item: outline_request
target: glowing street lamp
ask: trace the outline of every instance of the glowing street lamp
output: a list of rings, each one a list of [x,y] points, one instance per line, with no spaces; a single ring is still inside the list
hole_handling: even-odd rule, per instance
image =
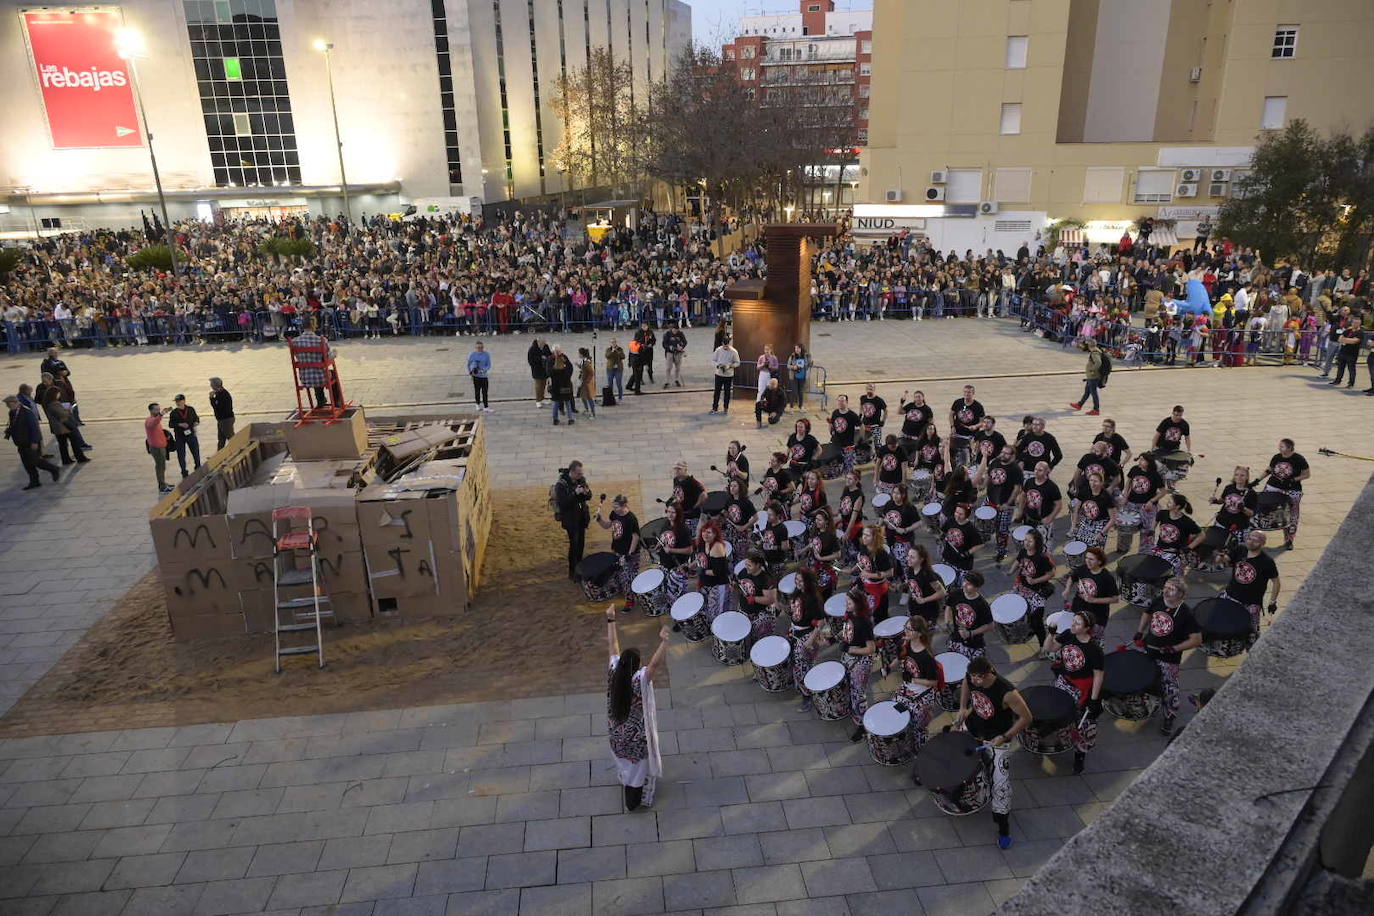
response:
[[[139,115],[147,142],[156,191],[165,229],[171,270],[174,277],[179,271],[175,233],[167,209],[164,191],[154,150],[153,135],[149,127],[143,100],[137,66],[137,60],[146,55],[146,42],[141,32],[131,28],[121,28],[116,30],[114,38],[116,52],[120,58],[127,62]]]
[[[324,55],[327,80],[340,174],[342,192],[346,221],[351,224],[351,209],[343,155],[332,72],[331,53],[334,47],[333,42],[328,42],[323,39],[314,39],[313,48]]]

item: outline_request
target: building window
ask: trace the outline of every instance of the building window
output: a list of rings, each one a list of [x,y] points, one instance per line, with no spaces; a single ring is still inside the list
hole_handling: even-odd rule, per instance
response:
[[[724,60],[735,60],[735,53],[733,49],[727,48],[724,53]]]
[[[494,28],[499,95],[503,133],[503,150],[505,163],[504,174],[508,196],[513,197],[513,158],[512,137],[510,127],[510,114],[504,53],[504,39],[500,0],[493,0]]]
[[[859,109],[858,117],[863,120],[869,120],[869,110],[868,106],[864,106]]]
[[[1261,128],[1267,130],[1279,130],[1285,126],[1286,118],[1286,107],[1288,99],[1286,96],[1271,96],[1264,99]]]
[[[534,0],[527,0],[527,6],[531,70],[532,76],[533,106],[535,125],[536,149],[539,172],[541,193],[545,192],[546,163],[543,139],[540,82],[536,32]]]
[[[1175,171],[1171,169],[1159,169],[1155,170],[1142,170],[1138,172],[1134,197],[1134,202],[1139,204],[1154,203],[1167,203],[1172,200],[1174,187]]]
[[[747,46],[742,49],[742,57],[745,59],[754,59],[756,55],[756,51],[755,47],[751,45],[752,46]]]
[[[862,40],[860,43],[860,54],[872,54],[872,40]]]
[[[1271,59],[1290,59],[1294,57],[1299,28],[1295,23],[1287,25],[1279,25],[1275,31],[1271,53]]]
[[[1118,167],[1090,167],[1085,170],[1083,197],[1083,203],[1120,203],[1122,199],[1122,187],[1125,177],[1125,169]]]
[[[436,59],[438,69],[441,109],[444,131],[445,152],[449,184],[462,184],[461,158],[459,148],[457,119],[445,8],[444,0],[431,0]]]
[[[1030,201],[1032,168],[998,168],[994,174],[994,180],[993,199],[1000,202],[1009,202],[1024,203]]]
[[[1020,134],[1021,130],[1021,119],[1022,107],[1021,103],[1003,103],[1001,107],[1001,115],[999,132],[1004,135]]]
[[[863,84],[858,87],[858,93],[860,98],[864,98],[866,99],[870,97],[871,88],[870,84]]]
[[[191,51],[215,183],[221,187],[298,185],[302,183],[297,143],[283,57],[275,0],[188,0],[184,4]]]
[[[808,12],[820,12],[822,7],[818,4],[812,4],[808,6]]]
[[[1007,36],[1005,69],[1023,69],[1027,67],[1028,44],[1028,36]]]
[[[752,68],[744,68],[741,72],[742,80],[749,81],[755,79],[756,71]]]
[[[865,127],[859,127],[856,132],[856,139],[859,144],[864,145],[868,144],[868,129]]]
[[[859,76],[871,76],[871,63],[867,62],[862,62],[859,66]]]
[[[949,169],[946,176],[946,201],[952,203],[979,203],[982,199],[983,173],[981,169]]]

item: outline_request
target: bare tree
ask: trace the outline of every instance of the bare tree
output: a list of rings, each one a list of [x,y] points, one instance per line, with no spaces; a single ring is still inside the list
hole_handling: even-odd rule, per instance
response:
[[[606,47],[594,50],[586,66],[572,70],[558,79],[556,105],[564,126],[562,140],[554,152],[554,160],[585,184],[595,185],[635,180],[641,176],[636,170],[637,130],[641,119],[631,90],[633,72],[629,63],[617,61]]]

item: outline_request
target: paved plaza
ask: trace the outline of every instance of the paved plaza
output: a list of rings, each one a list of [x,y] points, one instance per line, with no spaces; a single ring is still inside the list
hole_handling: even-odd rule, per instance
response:
[[[1165,749],[1155,728],[1102,717],[1100,741],[1082,776],[1070,775],[1069,759],[1013,754],[1015,846],[998,850],[989,814],[947,818],[910,781],[908,768],[878,767],[840,724],[794,712],[795,697],[763,694],[744,669],[720,667],[703,647],[675,640],[670,657],[671,688],[658,691],[665,771],[654,810],[624,815],[604,736],[604,698],[600,693],[296,718],[284,696],[281,718],[85,734],[0,739],[0,913],[373,914],[713,913],[730,915],[988,913]],[[146,403],[184,392],[205,416],[208,376],[223,376],[244,421],[275,417],[294,404],[282,347],[119,350],[66,353],[96,459],[54,485],[24,493],[17,461],[9,459],[0,496],[0,708],[7,708],[154,564],[145,512],[157,499],[140,426]],[[1237,462],[1261,471],[1280,436],[1292,436],[1313,466],[1296,550],[1277,553],[1287,601],[1310,570],[1369,475],[1367,463],[1318,455],[1318,447],[1374,456],[1373,400],[1323,385],[1310,368],[1117,371],[1104,392],[1104,411],[1138,451],[1174,403],[1185,404],[1199,461],[1181,488],[1198,505]],[[756,431],[748,402],[723,417],[707,415],[709,330],[691,330],[685,390],[661,391],[662,380],[592,421],[557,429],[532,403],[523,336],[493,341],[495,413],[487,416],[493,486],[542,484],[572,457],[585,460],[591,481],[640,478],[645,498],[666,495],[673,460],[684,456],[708,487],[729,439],[747,442],[757,472],[784,427]],[[947,320],[814,326],[815,359],[853,396],[871,378],[894,408],[903,388],[922,387],[945,426],[943,412],[967,378],[1009,438],[1025,413],[1044,414],[1073,462],[1098,430],[1096,418],[1071,415],[1083,356],[1020,333],[1012,321]],[[340,366],[349,396],[380,412],[467,410],[467,338],[340,343]],[[1017,684],[1049,683],[1047,666],[993,638],[991,654]],[[1191,652],[1183,669],[1184,692],[1221,684],[1235,666]],[[0,359],[4,388],[36,380],[40,355]],[[1109,626],[1108,647],[1128,639],[1136,616],[1118,607]],[[568,349],[594,344],[589,336],[554,338]],[[1201,597],[1220,585],[1196,579],[1192,594]],[[993,574],[986,592],[1006,590],[1005,574]],[[886,699],[895,678],[873,691]]]

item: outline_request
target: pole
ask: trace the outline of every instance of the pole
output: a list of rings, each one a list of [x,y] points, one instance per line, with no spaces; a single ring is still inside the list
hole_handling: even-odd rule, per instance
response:
[[[342,147],[332,73],[331,59],[333,44],[328,42],[324,49],[324,54],[331,111],[336,142],[336,149],[340,172],[341,186],[346,222],[351,225],[351,208]]]
[[[146,116],[136,58],[130,57],[128,61],[132,78],[135,97],[146,138],[159,206],[166,233],[172,275],[177,277],[179,270],[175,233],[167,209],[164,191],[154,149],[153,136]]]

